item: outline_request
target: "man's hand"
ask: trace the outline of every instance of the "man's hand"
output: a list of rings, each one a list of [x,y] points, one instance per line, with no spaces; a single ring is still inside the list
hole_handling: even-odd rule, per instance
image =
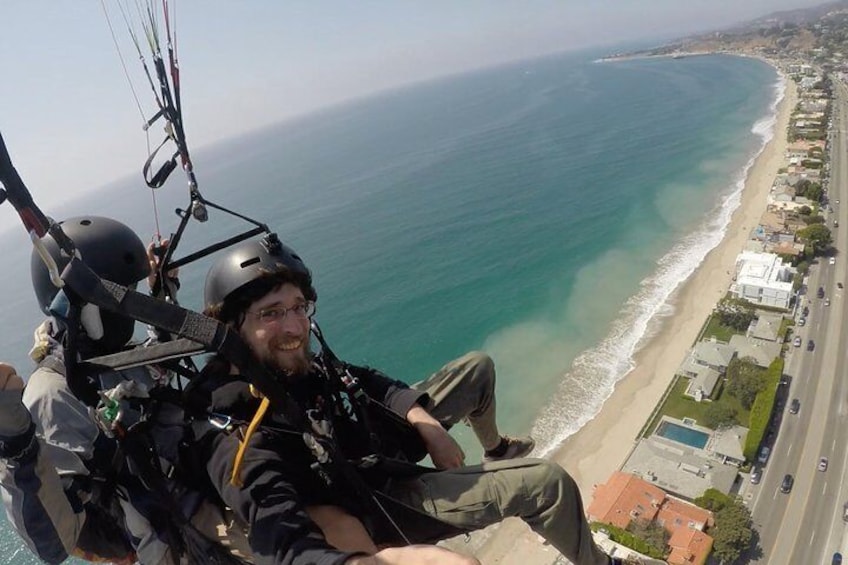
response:
[[[481,565],[480,561],[475,558],[459,554],[440,547],[427,545],[412,545],[404,547],[388,548],[380,551],[372,556],[349,558],[344,565]]]
[[[6,363],[0,362],[0,391],[4,391],[6,390],[13,391],[22,390],[24,387],[23,379],[18,375],[14,367]]]
[[[440,469],[450,469],[463,466],[465,455],[454,439],[441,425],[438,421],[434,418],[422,407],[417,405],[412,407],[407,414],[406,418],[418,431],[435,466]]]
[[[22,402],[22,393],[25,384],[22,379],[17,373],[14,367],[8,364],[0,362],[0,436],[7,439],[23,434],[29,429],[31,422],[30,414]]]
[[[155,288],[158,276],[158,271],[161,260],[168,248],[169,244],[169,239],[164,239],[159,243],[151,242],[147,248],[147,254],[150,270],[148,277],[148,284],[151,290]],[[166,276],[171,279],[177,279],[179,269],[173,269],[168,272]]]

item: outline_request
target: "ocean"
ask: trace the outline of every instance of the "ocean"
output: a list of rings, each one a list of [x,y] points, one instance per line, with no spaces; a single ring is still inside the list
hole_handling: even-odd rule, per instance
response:
[[[488,352],[496,362],[498,418],[502,432],[535,435],[539,454],[547,454],[598,412],[615,385],[632,366],[634,353],[672,310],[668,299],[722,237],[739,198],[746,170],[773,132],[776,104],[782,92],[776,71],[761,61],[727,55],[594,63],[600,52],[571,52],[430,81],[360,99],[192,152],[201,191],[207,199],[268,223],[312,267],[319,296],[317,319],[336,354],[351,362],[368,364],[409,383],[422,379],[453,358],[475,348]],[[0,247],[8,268],[0,283],[4,304],[3,357],[24,372],[31,366],[26,355],[39,314],[29,283],[29,243],[18,225],[3,226]],[[130,224],[146,239],[155,231],[150,194],[136,173],[57,210],[44,210],[55,217],[86,213],[111,216]],[[182,246],[186,252],[250,226],[214,211],[206,224],[192,224]],[[178,170],[156,196],[163,233],[177,227],[173,209],[187,203],[185,184]],[[199,309],[207,259],[182,269],[181,304]],[[35,563],[6,525],[0,531],[0,563]],[[471,462],[482,455],[468,427],[454,429]]]

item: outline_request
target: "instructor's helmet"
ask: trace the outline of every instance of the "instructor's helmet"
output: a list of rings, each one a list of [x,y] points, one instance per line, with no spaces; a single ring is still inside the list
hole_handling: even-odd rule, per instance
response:
[[[73,242],[84,263],[102,278],[132,288],[149,274],[149,264],[145,246],[141,240],[129,227],[113,219],[97,216],[80,216],[67,219],[60,223],[63,231]],[[104,329],[104,336],[96,342],[100,349],[108,351],[118,350],[133,337],[134,319],[102,310],[100,314]],[[49,308],[59,290],[51,281],[48,270],[35,249],[31,257],[31,275],[33,285],[40,308],[49,315]],[[43,240],[46,249],[57,265],[60,273],[71,260],[60,248],[49,233]]]
[[[318,295],[312,285],[311,273],[297,253],[285,245],[273,233],[267,235],[261,240],[253,240],[234,246],[218,259],[208,272],[205,283],[204,298],[207,313],[224,322],[235,321],[238,326],[243,320],[243,313],[252,303],[285,283],[291,283],[299,287],[307,300],[315,301]]]

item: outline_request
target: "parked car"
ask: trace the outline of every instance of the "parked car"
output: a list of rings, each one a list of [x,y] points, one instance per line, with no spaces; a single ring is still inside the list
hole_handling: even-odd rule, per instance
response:
[[[760,481],[762,476],[762,470],[759,468],[754,468],[751,473],[750,476],[750,480],[751,484],[759,484]]]
[[[809,315],[809,308],[808,306],[804,306],[802,313],[803,316],[806,317]]]
[[[808,340],[807,345],[807,351],[813,351],[815,347],[815,345],[813,340]]]
[[[794,477],[790,474],[786,474],[784,477],[779,490],[783,493],[789,493],[792,489],[794,482]]]
[[[802,339],[800,336],[796,336],[793,341],[793,345],[796,347],[800,347],[802,344]]]
[[[824,298],[825,294],[824,288],[820,286],[817,291],[817,296],[819,299]]]
[[[848,522],[848,502],[845,502],[843,506],[843,510],[842,519],[844,522]]]
[[[796,414],[799,412],[800,408],[800,402],[798,398],[793,398],[790,405],[790,411],[789,409],[790,414]]]
[[[806,318],[802,316],[802,317],[799,318],[798,323],[799,326],[804,326],[806,322]]]
[[[828,458],[826,457],[820,457],[818,464],[817,469],[822,472],[826,471],[828,466]]]
[[[758,457],[758,462],[762,464],[765,464],[768,460],[770,453],[770,447],[766,446],[762,447],[762,448]]]
[[[833,555],[831,565],[841,565],[842,563],[842,557],[841,553],[837,552],[836,551]]]

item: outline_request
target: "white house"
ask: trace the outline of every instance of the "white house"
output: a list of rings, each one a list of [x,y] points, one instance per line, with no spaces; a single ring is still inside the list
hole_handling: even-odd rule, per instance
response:
[[[736,268],[736,279],[730,290],[735,296],[755,304],[788,309],[792,292],[792,278],[795,271],[791,266],[785,265],[778,255],[771,253],[760,253],[745,251],[737,255]]]

